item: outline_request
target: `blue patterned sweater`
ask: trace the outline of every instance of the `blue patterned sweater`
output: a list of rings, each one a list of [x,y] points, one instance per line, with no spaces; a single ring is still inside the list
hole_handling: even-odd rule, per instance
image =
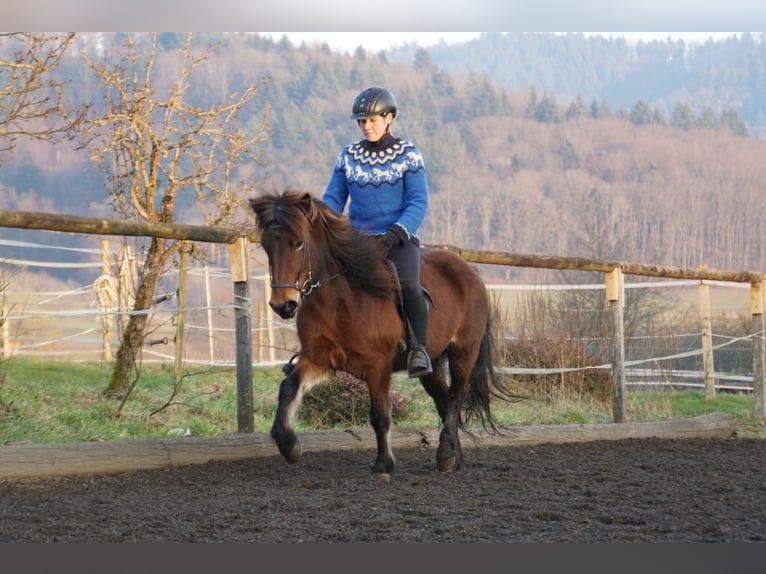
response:
[[[428,203],[428,192],[426,172],[422,156],[416,146],[409,141],[387,134],[378,142],[372,143],[362,140],[344,147],[340,152],[322,199],[337,213],[343,213],[347,202],[351,198],[348,215],[352,224],[362,231],[372,234],[383,234],[391,227],[404,241],[416,234],[426,214]]]

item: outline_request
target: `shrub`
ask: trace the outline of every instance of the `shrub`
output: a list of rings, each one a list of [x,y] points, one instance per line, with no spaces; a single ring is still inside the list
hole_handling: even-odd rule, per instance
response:
[[[577,369],[570,371],[536,374],[513,374],[513,379],[518,386],[522,387],[526,395],[539,400],[552,401],[562,399],[580,399],[589,396],[597,401],[611,401],[611,373],[606,369],[587,368],[599,366],[598,360],[577,341],[565,338],[556,339],[540,336],[534,338],[520,337],[498,345],[498,354],[501,364],[522,368],[532,368],[544,370]]]
[[[341,426],[364,426],[370,424],[369,412],[370,408],[369,393],[365,382],[347,373],[339,373],[326,383],[314,387],[306,395],[298,415],[300,420],[315,429]],[[393,388],[390,392],[392,417],[394,422],[405,420],[408,415],[409,401],[402,398]]]

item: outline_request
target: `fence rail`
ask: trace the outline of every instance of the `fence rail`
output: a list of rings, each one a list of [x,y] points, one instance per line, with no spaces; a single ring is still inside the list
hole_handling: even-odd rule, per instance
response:
[[[766,366],[766,347],[763,334],[764,292],[762,288],[763,274],[749,271],[716,270],[703,267],[695,269],[573,257],[556,257],[470,250],[447,245],[428,245],[433,249],[443,249],[455,252],[467,261],[482,264],[567,270],[596,271],[604,274],[606,299],[608,303],[612,335],[611,356],[611,367],[613,387],[613,415],[615,422],[625,422],[625,401],[626,371],[623,310],[624,302],[624,274],[678,279],[725,281],[750,284],[750,309],[752,318],[754,418],[762,422],[766,408],[764,401],[764,370]],[[6,227],[111,236],[155,236],[178,240],[228,244],[234,293],[236,347],[237,351],[238,423],[241,432],[252,432],[252,321],[250,301],[250,264],[248,244],[259,239],[254,232],[212,227],[121,221],[33,212],[17,212],[0,210],[0,227]]]

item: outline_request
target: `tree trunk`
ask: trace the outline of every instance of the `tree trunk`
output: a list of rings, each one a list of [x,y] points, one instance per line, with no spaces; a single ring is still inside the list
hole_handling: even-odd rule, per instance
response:
[[[141,312],[151,309],[155,290],[161,276],[161,270],[164,262],[169,255],[166,249],[166,240],[154,237],[151,242],[150,247],[144,262],[136,294],[133,311],[138,313],[131,314],[124,332],[116,357],[107,391],[107,393],[118,395],[127,391],[130,387],[129,380],[135,369],[144,340],[149,314]]]

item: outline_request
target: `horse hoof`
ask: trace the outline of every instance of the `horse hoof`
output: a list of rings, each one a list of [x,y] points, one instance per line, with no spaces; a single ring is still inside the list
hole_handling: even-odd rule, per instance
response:
[[[387,473],[372,473],[371,476],[371,480],[376,481],[388,483],[391,480],[390,473],[385,472]]]
[[[456,460],[453,456],[453,458],[437,461],[436,472],[441,473],[449,473],[454,471],[457,469]]]
[[[301,446],[297,445],[287,451],[282,452],[283,457],[288,463],[293,464],[299,461],[302,455],[302,451]]]

